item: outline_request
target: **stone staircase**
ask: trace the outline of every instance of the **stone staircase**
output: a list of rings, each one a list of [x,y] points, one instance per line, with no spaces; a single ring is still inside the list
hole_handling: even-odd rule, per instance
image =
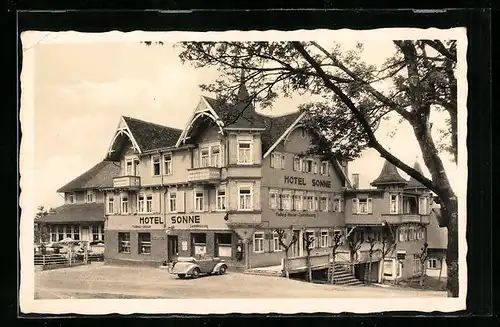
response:
[[[334,284],[337,285],[344,285],[348,286],[363,285],[363,282],[353,276],[351,271],[350,268],[340,264],[335,264],[334,279]]]

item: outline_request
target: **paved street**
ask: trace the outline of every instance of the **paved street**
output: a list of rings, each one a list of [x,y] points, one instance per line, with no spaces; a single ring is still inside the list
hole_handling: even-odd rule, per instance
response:
[[[343,298],[420,297],[446,297],[446,292],[422,291],[374,286],[344,286],[313,284],[276,277],[250,275],[228,271],[226,275],[201,277],[197,279],[178,279],[176,275],[167,274],[167,270],[158,268],[106,266],[101,263],[92,263],[91,265],[43,271],[36,271],[35,276],[35,299],[106,298],[162,298],[167,299],[196,298]]]

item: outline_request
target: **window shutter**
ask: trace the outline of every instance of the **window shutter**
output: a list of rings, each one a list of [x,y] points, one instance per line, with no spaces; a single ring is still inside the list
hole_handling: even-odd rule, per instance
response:
[[[183,191],[178,191],[176,195],[177,196],[176,201],[176,205],[177,209],[176,211],[181,213],[185,212],[185,192]]]
[[[367,200],[367,209],[368,213],[372,213],[372,200],[373,199],[369,198]]]
[[[281,155],[281,169],[285,169],[285,155]]]
[[[353,198],[352,201],[352,213],[354,214],[358,213],[358,200],[357,198]]]
[[[316,231],[315,233],[315,237],[316,247],[319,248],[321,247],[321,233],[320,231]]]
[[[209,203],[210,205],[209,197],[209,193],[207,189],[204,189],[203,192],[203,211],[209,211]]]

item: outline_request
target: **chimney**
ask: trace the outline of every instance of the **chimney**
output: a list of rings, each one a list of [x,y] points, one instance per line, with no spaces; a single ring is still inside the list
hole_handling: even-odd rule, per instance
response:
[[[353,173],[352,176],[352,185],[354,189],[358,189],[359,187],[359,174],[357,173]]]

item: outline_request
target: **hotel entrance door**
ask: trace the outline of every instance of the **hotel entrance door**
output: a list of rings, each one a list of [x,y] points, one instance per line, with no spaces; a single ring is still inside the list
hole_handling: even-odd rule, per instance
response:
[[[178,236],[174,235],[168,235],[167,240],[167,249],[168,253],[167,254],[168,258],[167,259],[168,262],[174,261],[178,256]]]

